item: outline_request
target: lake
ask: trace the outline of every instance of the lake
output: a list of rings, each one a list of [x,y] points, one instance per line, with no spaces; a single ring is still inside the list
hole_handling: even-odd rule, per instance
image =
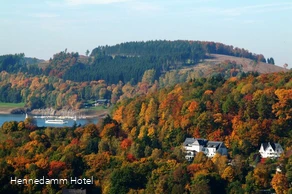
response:
[[[4,115],[0,115],[0,125],[1,127],[3,123],[7,121],[15,121],[19,122],[20,121],[24,121],[25,119],[25,114],[10,114]],[[45,119],[38,118],[34,118],[36,121],[38,127],[61,127],[66,126],[71,127],[73,126],[75,121],[70,119],[66,121],[68,121],[68,123],[64,124],[49,124],[45,123]],[[89,123],[93,123],[96,124],[98,120],[98,118],[92,118],[88,119],[77,119],[76,121],[77,125],[85,125]]]

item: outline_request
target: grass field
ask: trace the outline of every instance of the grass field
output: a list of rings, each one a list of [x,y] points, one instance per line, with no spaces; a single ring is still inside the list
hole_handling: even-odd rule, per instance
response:
[[[25,105],[25,103],[4,103],[0,102],[0,108],[23,108]]]

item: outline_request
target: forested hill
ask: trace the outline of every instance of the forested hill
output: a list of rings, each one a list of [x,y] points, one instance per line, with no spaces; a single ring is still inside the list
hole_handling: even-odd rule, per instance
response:
[[[279,142],[283,145],[292,146],[292,135],[291,131],[292,123],[292,106],[291,102],[292,90],[292,71],[285,73],[279,73],[256,75],[251,74],[241,78],[233,77],[226,80],[219,74],[208,78],[204,78],[194,79],[188,83],[178,84],[173,87],[163,88],[154,93],[123,101],[119,104],[113,114],[113,118],[119,122],[123,130],[129,132],[135,128],[135,133],[130,132],[134,139],[138,138],[142,139],[147,136],[153,136],[161,141],[161,146],[165,149],[169,149],[173,146],[179,146],[186,136],[192,136],[205,138],[215,140],[225,141],[234,154],[239,152],[243,154],[248,155],[255,151],[261,142]]]
[[[261,62],[266,62],[265,57],[261,54],[256,54],[252,53],[247,50],[220,43],[204,41],[189,41],[179,40],[175,41],[157,40],[158,41],[135,42],[128,42],[119,44],[112,46],[100,46],[96,48],[92,51],[91,56],[106,55],[117,56],[126,56],[130,57],[139,56],[169,56],[170,58],[177,57],[183,59],[199,59],[206,58],[205,54],[221,54],[226,55],[246,58]]]
[[[22,53],[18,54],[14,54],[4,55],[0,56],[0,72],[3,71],[5,71],[9,73],[16,73],[21,72],[35,75],[41,73],[41,71],[38,67],[37,64],[43,61],[35,58],[28,58]]]
[[[0,56],[0,89],[2,92],[0,96],[0,102],[25,102],[28,107],[32,108],[51,107],[60,108],[69,107],[77,110],[83,102],[100,98],[108,98],[113,103],[125,98],[131,98],[137,95],[143,94],[180,83],[192,80],[196,78],[213,76],[219,74],[226,79],[233,77],[241,77],[250,72],[268,73],[277,72],[284,70],[283,68],[273,68],[274,65],[269,65],[259,61],[265,61],[264,55],[253,54],[244,49],[235,48],[220,43],[192,41],[149,41],[145,42],[132,42],[124,43],[113,46],[101,46],[93,50],[89,57],[87,51],[85,57],[76,52],[67,52],[67,49],[56,54],[48,61],[44,61],[32,58],[25,58],[24,54],[6,55]],[[273,62],[272,57],[268,62]]]
[[[90,66],[78,64],[78,66],[74,66],[65,73],[63,77],[64,79],[68,79],[76,81],[85,81],[102,79],[109,83],[116,83],[119,81],[136,83],[141,81],[143,75],[146,70],[152,69],[156,70],[155,79],[158,80],[160,75],[170,70],[177,69],[184,66],[194,65],[203,60],[204,60],[206,53],[202,46],[197,43],[191,43],[180,41],[151,41],[147,42],[138,42],[126,43],[114,46],[113,47],[103,46],[97,48],[92,51],[91,56],[94,60]]]
[[[223,141],[227,147],[233,164],[227,164],[227,159],[219,158],[225,169],[219,170],[222,166],[212,170],[206,165],[206,160],[202,161],[199,154],[187,168],[190,172],[185,176],[190,176],[189,187],[193,188],[190,193],[196,193],[197,188],[204,192],[216,187],[216,191],[205,192],[208,193],[258,193],[262,190],[274,188],[279,193],[288,191],[288,182],[292,181],[291,154],[289,160],[291,164],[287,165],[288,159],[286,153],[292,149],[292,116],[291,100],[292,92],[292,73],[285,73],[263,74],[259,76],[250,75],[240,79],[234,77],[226,80],[219,76],[195,79],[188,83],[179,84],[171,88],[164,88],[159,91],[147,96],[140,96],[131,100],[121,102],[113,114],[113,119],[118,122],[115,126],[127,134],[127,138],[135,144],[138,151],[135,157],[140,158],[147,157],[143,151],[149,148],[163,150],[164,154],[169,153],[175,155],[176,151],[182,144],[186,137],[204,138],[214,141]],[[281,144],[285,152],[279,160],[268,159],[259,163],[259,148],[262,142],[276,142]],[[169,173],[169,177],[165,174],[161,175],[165,179],[157,178],[148,182],[146,188],[146,193],[152,185],[156,190],[164,179],[166,186],[160,190],[162,194],[171,192],[173,173]],[[277,179],[276,166],[280,166],[282,179],[277,184],[273,183]],[[233,179],[224,183],[226,174]],[[179,193],[184,193],[187,187],[183,186]],[[212,160],[215,166],[219,164],[215,162],[215,156]],[[109,125],[104,129],[115,128]],[[243,159],[239,162],[234,162],[239,158]],[[247,165],[245,169],[241,168],[243,164]],[[237,169],[238,175],[233,171]],[[131,185],[127,189],[132,189]]]
[[[19,122],[12,121],[4,123],[0,129],[1,136],[0,141],[0,193],[59,193],[64,189],[86,189],[87,193],[212,193],[232,193],[241,194],[246,193],[251,194],[260,193],[264,190],[273,193],[291,193],[292,171],[292,157],[288,154],[292,149],[292,105],[291,101],[292,91],[292,72],[259,75],[250,75],[240,78],[233,77],[226,80],[219,75],[208,78],[193,79],[192,81],[163,89],[153,93],[122,101],[113,112],[112,117],[108,117],[100,121],[99,125],[89,124],[81,127],[45,128],[37,128],[30,118]],[[207,158],[203,152],[198,153],[191,163],[186,160],[182,145],[186,137],[204,138],[215,141],[223,141],[228,149],[228,157],[217,154],[212,158]],[[69,177],[94,178],[94,184],[30,184],[26,185],[18,184],[11,184],[11,177],[68,179]],[[285,151],[279,159],[272,159],[260,160],[259,147],[262,142],[279,142]],[[38,88],[47,78],[41,80],[35,80],[33,87]],[[60,89],[67,88],[64,82]],[[280,168],[281,172],[276,172],[276,167]],[[75,103],[75,99],[70,99],[71,103]],[[65,98],[62,94],[58,98]]]
[[[160,77],[169,71],[176,70],[186,67],[194,66],[210,58],[211,54],[220,54],[251,59],[256,63],[262,62],[266,62],[265,57],[261,54],[254,54],[244,49],[235,48],[221,43],[193,41],[170,41],[161,40],[157,41],[137,42],[130,42],[118,44],[114,46],[100,46],[94,49],[90,56],[81,56],[76,52],[67,53],[67,49],[56,54],[47,62],[31,58],[24,58],[24,54],[6,55],[0,57],[0,69],[9,73],[15,73],[20,72],[34,75],[56,76],[65,80],[69,80],[78,82],[98,80],[104,80],[109,84],[115,84],[121,81],[124,83],[130,82],[136,84],[141,81],[145,71],[152,69],[155,71],[154,80],[159,80]],[[275,62],[272,58],[268,62]]]
[[[91,56],[97,56],[102,54],[107,55],[111,55],[116,56],[114,55],[133,57],[140,57],[151,56],[164,57],[175,58],[183,60],[191,59],[197,61],[204,58],[205,51],[202,46],[202,45],[197,42],[177,41],[149,41],[145,42],[129,42],[118,44],[114,46],[100,46],[96,48],[92,51]]]
[[[168,71],[179,69],[183,67],[195,65],[204,60],[211,54],[221,54],[252,59],[256,62],[266,62],[265,57],[261,54],[254,54],[244,49],[235,48],[221,43],[193,41],[170,41],[160,40],[158,41],[136,42],[128,42],[119,44],[112,46],[99,46],[93,50],[90,56],[94,59],[90,66],[78,63],[76,66],[73,66],[67,71],[62,74],[62,78],[77,81],[87,81],[103,79],[108,83],[117,83],[119,80],[125,83],[130,81],[134,83],[141,81],[143,74],[146,70],[153,69],[155,70],[154,80],[158,80],[161,75]]]

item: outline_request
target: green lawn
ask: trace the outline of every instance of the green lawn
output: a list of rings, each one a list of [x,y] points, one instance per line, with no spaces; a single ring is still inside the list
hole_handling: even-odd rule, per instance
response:
[[[0,102],[0,108],[23,108],[25,105],[25,103],[6,103]]]

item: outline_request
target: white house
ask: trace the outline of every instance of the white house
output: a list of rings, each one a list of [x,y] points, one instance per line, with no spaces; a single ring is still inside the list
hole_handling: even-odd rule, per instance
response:
[[[217,141],[208,141],[205,148],[205,153],[207,157],[212,157],[217,153],[218,153],[222,155],[228,155],[228,151],[226,147],[223,142]]]
[[[276,143],[272,143],[268,142],[269,143],[262,143],[259,151],[260,153],[262,158],[276,158],[281,157],[279,156],[283,153],[283,149],[280,144]]]
[[[189,159],[189,161],[193,159],[197,152],[203,152],[205,151],[204,148],[207,140],[198,138],[197,139],[193,138],[186,138],[184,143],[183,144],[184,147],[186,152],[186,156],[185,156],[188,161]]]
[[[209,141],[205,139],[197,138],[186,138],[184,143],[183,144],[186,154],[185,158],[190,161],[195,157],[196,153],[201,152],[202,152],[208,157],[213,157],[216,153],[220,153],[222,155],[227,155],[227,149],[223,142],[215,141]]]

